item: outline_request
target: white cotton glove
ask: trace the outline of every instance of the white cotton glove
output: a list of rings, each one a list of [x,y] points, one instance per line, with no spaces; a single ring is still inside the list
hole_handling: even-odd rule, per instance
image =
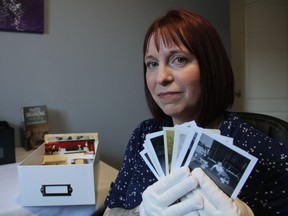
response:
[[[205,216],[252,216],[254,215],[251,209],[243,202],[239,199],[235,199],[234,201],[223,192],[204,172],[201,168],[195,168],[190,174],[195,177],[198,181],[199,187],[195,190],[186,195],[185,199],[190,198],[196,195],[201,195],[204,202],[203,210],[198,210],[198,214],[195,212],[188,215],[191,216],[197,216],[195,215]]]
[[[198,210],[203,208],[203,201],[200,195],[196,194],[196,195],[182,202],[175,202],[190,191],[195,189],[198,184],[197,180],[192,176],[190,174],[189,168],[185,166],[178,169],[173,172],[165,177],[162,178],[158,181],[152,185],[147,188],[144,192],[142,196],[143,201],[140,206],[140,216],[183,216],[189,212]]]

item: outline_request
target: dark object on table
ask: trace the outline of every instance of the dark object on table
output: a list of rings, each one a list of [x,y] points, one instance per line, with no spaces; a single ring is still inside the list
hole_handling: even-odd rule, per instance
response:
[[[15,143],[14,132],[14,128],[10,127],[8,123],[5,121],[0,121],[0,165],[5,164],[11,163],[15,163],[16,162],[15,155]]]

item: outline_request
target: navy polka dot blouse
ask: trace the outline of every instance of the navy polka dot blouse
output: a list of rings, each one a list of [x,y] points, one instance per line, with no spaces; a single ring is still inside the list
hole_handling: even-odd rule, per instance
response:
[[[220,127],[221,133],[223,135],[234,138],[234,144],[258,158],[258,161],[250,176],[238,196],[241,200],[247,203],[253,211],[255,215],[260,215],[260,209],[264,208],[270,212],[270,215],[288,215],[288,150],[287,146],[272,139],[245,123],[236,115],[232,113],[227,113],[225,119]],[[161,126],[157,125],[151,118],[150,120],[146,120],[139,124],[132,134],[127,147],[121,168],[115,182],[113,182],[105,202],[106,206],[110,208],[118,207],[123,208],[130,209],[134,208],[140,204],[142,200],[142,192],[150,185],[157,181],[153,174],[140,155],[140,151],[142,151],[146,134],[162,130],[165,126],[173,126],[171,120],[165,120]]]

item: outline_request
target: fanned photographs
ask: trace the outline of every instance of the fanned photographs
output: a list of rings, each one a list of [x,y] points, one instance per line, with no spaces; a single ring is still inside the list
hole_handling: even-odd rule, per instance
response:
[[[198,127],[194,121],[180,125],[177,125],[173,127],[164,127],[162,131],[157,132],[146,135],[144,147],[140,154],[157,179],[159,179],[167,175],[182,166],[188,166],[192,170],[197,167],[200,167],[227,195],[233,199],[235,199],[252,171],[258,159],[233,144],[233,138],[220,135],[220,130],[211,130]]]

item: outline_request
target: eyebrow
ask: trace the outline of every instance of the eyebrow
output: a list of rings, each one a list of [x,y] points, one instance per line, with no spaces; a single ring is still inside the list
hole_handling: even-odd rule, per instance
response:
[[[187,50],[183,50],[179,48],[180,49],[176,49],[170,50],[169,51],[167,55],[169,56],[180,53],[180,54],[184,53],[182,54],[190,55],[194,55]],[[152,55],[145,55],[144,58],[144,60],[149,59],[156,58]]]
[[[144,57],[144,61],[151,60],[149,59],[154,59],[156,58],[152,55],[148,55]]]
[[[179,48],[180,49],[177,49],[169,51],[170,56],[172,53],[172,55],[175,54],[182,53],[186,54],[190,54],[191,53],[187,50],[183,50]]]

